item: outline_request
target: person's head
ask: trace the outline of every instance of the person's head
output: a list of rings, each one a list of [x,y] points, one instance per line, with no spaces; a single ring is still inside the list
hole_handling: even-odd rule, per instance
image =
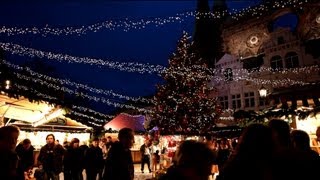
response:
[[[69,146],[69,142],[68,141],[64,141],[63,143],[63,147],[68,147]]]
[[[161,149],[161,154],[166,154],[167,152],[167,148],[165,147],[163,147],[162,151]]]
[[[283,120],[279,119],[274,119],[270,121],[269,120],[268,126],[271,128],[274,140],[278,148],[288,148],[290,145],[290,127],[288,123]]]
[[[20,133],[20,129],[16,126],[10,125],[8,126],[4,126],[0,128],[0,149],[11,151],[14,151],[17,143],[18,138]]]
[[[107,137],[107,142],[112,142],[112,137],[110,136]]]
[[[109,140],[105,137],[102,137],[101,140],[102,141],[105,143]]]
[[[78,138],[73,138],[70,143],[70,147],[73,148],[78,148],[79,146],[80,141],[79,140]]]
[[[27,150],[31,147],[31,143],[30,139],[24,139],[22,142],[23,147],[26,151]]]
[[[273,141],[272,130],[268,127],[262,124],[251,124],[245,128],[240,137],[239,141],[237,145],[234,153],[242,157],[249,157],[256,158],[261,156],[261,154],[264,154],[266,158],[269,158],[273,149],[274,145]]]
[[[189,140],[181,143],[175,154],[174,160],[175,160],[177,167],[182,168],[184,173],[188,173],[190,176],[190,179],[207,179],[208,177],[211,173],[211,169],[214,162],[215,157],[213,152],[206,144],[199,142],[191,140]]]
[[[59,140],[55,140],[55,143],[56,145],[60,144]]]
[[[293,148],[300,150],[308,150],[312,149],[310,147],[310,140],[309,136],[305,131],[301,130],[293,130],[291,133],[291,141]]]
[[[106,145],[107,141],[107,138],[103,137],[100,139],[100,145],[102,146]]]
[[[94,147],[98,147],[99,142],[99,138],[94,138],[92,141],[92,146]]]
[[[210,135],[206,135],[205,138],[205,142],[208,143],[212,143],[212,136]]]
[[[150,142],[147,138],[144,142],[145,145],[148,146],[150,145]]]
[[[132,129],[128,128],[123,128],[119,131],[118,136],[118,138],[122,145],[126,148],[131,148],[135,142],[134,139],[134,133]]]
[[[48,134],[46,137],[46,143],[49,145],[54,145],[55,141],[55,136],[52,134]]]

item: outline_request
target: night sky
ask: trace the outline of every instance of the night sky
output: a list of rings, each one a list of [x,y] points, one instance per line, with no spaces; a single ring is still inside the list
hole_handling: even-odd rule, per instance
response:
[[[20,35],[8,36],[4,34],[0,34],[1,42],[6,42],[15,43],[24,46],[41,50],[81,57],[99,58],[112,61],[127,62],[135,62],[157,64],[167,66],[169,57],[175,50],[177,41],[181,37],[183,30],[192,35],[194,31],[194,17],[186,17],[182,23],[169,23],[163,26],[157,27],[152,25],[140,30],[130,30],[126,32],[121,28],[115,30],[103,29],[97,32],[90,32],[84,35],[79,36],[75,35],[61,35],[57,36],[53,35],[48,35],[44,37],[38,34],[34,35]],[[109,20],[120,21],[133,20],[161,18],[161,19],[181,13],[195,11],[196,7],[196,0],[182,1],[92,1],[78,1],[50,3],[39,2],[31,3],[3,2],[0,7],[0,27],[43,27],[47,25],[50,27],[61,27],[72,26],[79,27]],[[70,64],[52,60],[42,59],[46,63],[55,67],[59,78],[67,78],[73,81],[88,85],[94,87],[108,90],[112,90],[117,93],[134,97],[153,95],[156,89],[155,85],[161,82],[161,78],[156,75],[142,74],[109,69],[105,67],[100,68],[94,64],[93,66],[82,64]],[[227,3],[229,7],[239,9],[258,2],[256,1],[231,1]],[[20,64],[31,59],[14,55],[7,54],[7,58],[12,62]],[[103,104],[91,108],[103,112],[107,112],[114,108]],[[111,97],[107,97],[116,101],[121,103],[121,100]],[[211,8],[213,0],[209,1]]]

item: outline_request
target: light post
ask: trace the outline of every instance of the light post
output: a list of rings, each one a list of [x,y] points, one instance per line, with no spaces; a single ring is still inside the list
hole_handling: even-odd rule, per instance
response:
[[[259,94],[261,98],[266,98],[267,94],[267,89],[266,88],[262,86],[259,90]]]

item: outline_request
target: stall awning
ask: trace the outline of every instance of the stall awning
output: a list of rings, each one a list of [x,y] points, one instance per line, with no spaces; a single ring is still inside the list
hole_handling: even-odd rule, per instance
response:
[[[306,107],[315,107],[320,106],[320,93],[319,88],[320,90],[320,84],[314,84],[310,85],[296,87],[293,87],[281,89],[274,89],[269,98],[269,99],[275,101],[272,103],[278,107],[280,106],[283,107],[291,107],[295,109],[295,108],[303,106]]]
[[[109,130],[110,129],[114,131],[118,131],[123,128],[128,127],[126,128],[130,128],[137,132],[143,132],[145,131],[144,126],[145,116],[143,115],[132,115],[124,113],[121,113],[109,122],[103,127],[107,130]]]
[[[64,110],[57,106],[53,106],[46,102],[30,102],[27,98],[21,97],[19,99],[11,98],[5,95],[0,95],[0,118],[8,118],[7,124],[15,124],[22,127],[29,128],[33,128],[44,125],[49,125],[52,129],[52,126],[58,127],[59,126],[72,126],[72,128],[78,127],[82,129],[90,129],[90,127],[84,125],[69,118],[66,118],[63,114]],[[64,123],[60,123],[62,122],[57,119],[63,120]]]
[[[0,116],[5,118],[18,120],[25,121],[25,122],[32,123],[40,120],[51,112],[55,107],[45,102],[40,102],[34,103],[30,102],[27,98],[21,97],[19,99],[11,98],[5,95],[0,95]]]

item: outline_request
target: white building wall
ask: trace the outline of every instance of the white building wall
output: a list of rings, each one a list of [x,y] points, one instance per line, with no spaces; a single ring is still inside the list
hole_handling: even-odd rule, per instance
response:
[[[244,74],[241,72],[238,74],[235,73],[237,69],[243,69],[243,64],[240,59],[238,59],[236,55],[225,54],[216,64],[216,69],[220,72],[224,72],[227,68],[231,68],[233,72],[233,81],[223,81],[225,78],[223,73],[218,73],[221,81],[212,81],[209,85],[215,87],[218,91],[216,95],[219,97],[224,96],[228,96],[228,104],[229,109],[234,109],[235,111],[240,109],[245,110],[258,110],[266,107],[264,106],[260,107],[259,98],[259,94],[258,90],[263,86],[269,90],[269,93],[273,91],[274,85],[266,84],[267,85],[256,84],[252,82],[244,80],[240,81],[236,81],[236,78]],[[318,60],[319,63],[319,59],[313,59],[311,55],[305,53],[305,48],[300,40],[288,29],[281,28],[273,32],[268,35],[269,38],[263,43],[261,45],[262,54],[265,54],[262,67],[271,68],[270,60],[274,56],[280,55],[282,59],[283,67],[286,68],[285,57],[287,53],[292,52],[297,53],[299,60],[299,64],[300,68],[307,66],[315,65]],[[319,73],[313,73],[286,74],[286,75],[278,73],[270,72],[265,72],[263,73],[256,73],[252,76],[256,78],[275,81],[287,78],[306,82],[311,81],[320,80]],[[245,99],[244,94],[248,92],[254,92],[255,106],[253,107],[245,107]],[[240,94],[241,98],[241,107],[236,109],[232,108],[232,95],[236,94]],[[278,44],[278,37],[282,36],[284,40],[284,44]],[[282,86],[286,86],[286,84],[281,84]]]

